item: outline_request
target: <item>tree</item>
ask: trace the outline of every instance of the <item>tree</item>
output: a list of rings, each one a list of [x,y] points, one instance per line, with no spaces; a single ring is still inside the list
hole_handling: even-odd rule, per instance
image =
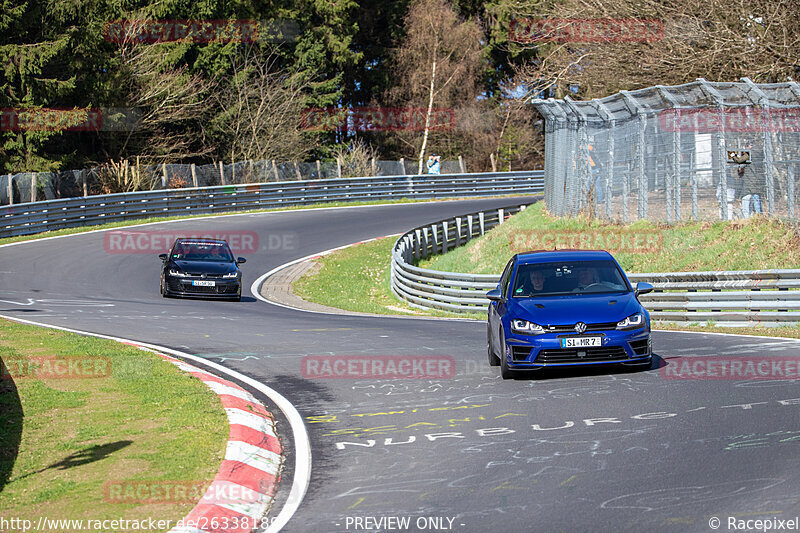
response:
[[[411,7],[405,19],[405,38],[396,53],[396,77],[398,84],[391,93],[391,99],[413,107],[424,107],[424,127],[418,150],[418,173],[422,173],[423,163],[431,131],[443,125],[433,122],[435,106],[451,106],[463,102],[472,103],[476,97],[476,79],[483,65],[482,34],[480,27],[473,20],[462,20],[447,0],[417,0]]]

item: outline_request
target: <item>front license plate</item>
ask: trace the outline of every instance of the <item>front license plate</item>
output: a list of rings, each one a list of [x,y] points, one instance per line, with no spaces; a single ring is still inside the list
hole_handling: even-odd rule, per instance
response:
[[[192,283],[193,286],[202,286],[211,287],[215,286],[215,281],[209,280],[193,280]]]
[[[570,337],[561,339],[561,348],[589,347],[597,347],[602,346],[602,337],[598,336],[592,337]]]

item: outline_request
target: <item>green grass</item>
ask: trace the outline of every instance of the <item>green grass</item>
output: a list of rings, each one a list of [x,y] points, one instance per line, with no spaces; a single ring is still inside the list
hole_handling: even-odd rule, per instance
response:
[[[611,251],[626,271],[631,273],[796,268],[800,262],[800,236],[796,225],[764,217],[754,217],[744,221],[724,222],[692,222],[670,225],[641,221],[625,226],[616,225],[583,218],[558,218],[547,215],[543,202],[538,202],[490,231],[486,235],[448,253],[420,263],[421,267],[445,271],[499,274],[510,257],[515,253],[537,248],[558,238],[570,243],[564,236],[581,235],[589,238],[585,247],[577,240],[578,247],[594,248],[593,244],[609,243],[609,236],[624,234],[642,238],[641,246],[629,251]]]
[[[37,520],[40,516],[68,519],[139,519],[148,518],[178,520],[187,514],[196,502],[145,504],[124,504],[105,500],[104,485],[107,481],[205,481],[210,484],[224,456],[228,434],[228,422],[218,398],[205,384],[154,354],[115,342],[0,320],[0,357],[13,378],[0,381],[0,516]],[[51,357],[75,357],[80,361],[98,359],[110,370],[95,378],[61,378],[36,374],[20,375],[20,363]],[[18,456],[13,456],[19,442]]]
[[[195,215],[185,215],[165,217],[145,217],[140,219],[96,225],[68,228],[29,235],[12,237],[0,238],[0,245],[57,236],[76,234],[92,231],[116,228],[142,224],[178,220],[201,218],[224,215],[232,215],[275,212],[325,208],[396,204],[418,203],[449,200],[470,199],[475,198],[456,198],[422,199],[409,199],[405,198],[393,200],[356,201],[346,202],[342,201],[304,205],[296,205],[277,208],[254,210],[234,211],[222,213]],[[511,196],[511,195],[498,196],[500,197]]]
[[[388,237],[339,250],[316,260],[316,268],[309,271],[292,285],[296,294],[305,300],[345,310],[365,313],[451,317],[485,318],[485,313],[457,314],[435,311],[425,311],[411,307],[394,295],[390,288],[390,252],[397,237]]]

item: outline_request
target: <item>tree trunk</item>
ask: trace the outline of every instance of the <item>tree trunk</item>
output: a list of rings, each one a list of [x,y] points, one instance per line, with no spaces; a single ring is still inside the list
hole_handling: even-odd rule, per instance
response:
[[[426,114],[424,134],[419,156],[418,174],[422,175],[424,157],[426,149],[430,125],[430,121],[434,99],[434,93],[436,74],[436,67],[437,63],[436,56],[436,49],[434,49],[434,58],[432,64],[432,70],[431,81],[429,89],[429,100]]]

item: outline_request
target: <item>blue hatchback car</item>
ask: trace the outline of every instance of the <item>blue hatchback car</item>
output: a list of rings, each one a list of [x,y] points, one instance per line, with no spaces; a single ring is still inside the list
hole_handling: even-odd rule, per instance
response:
[[[620,266],[609,252],[596,250],[554,250],[529,252],[515,255],[505,267],[498,288],[486,293],[489,300],[487,337],[489,363],[494,366],[500,365],[502,378],[513,378],[517,371],[531,371],[544,368],[589,365],[622,364],[628,366],[649,367],[652,360],[649,313],[638,300],[638,295],[653,291],[653,285],[639,282],[633,289]]]

